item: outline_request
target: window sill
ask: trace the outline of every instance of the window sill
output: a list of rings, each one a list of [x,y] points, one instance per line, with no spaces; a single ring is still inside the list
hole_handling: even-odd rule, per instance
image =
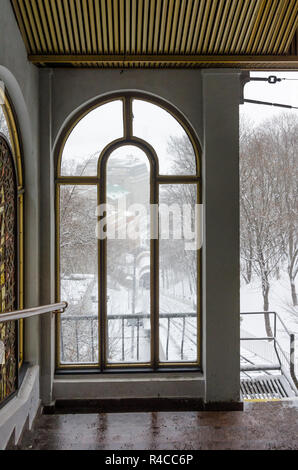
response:
[[[54,400],[78,399],[99,399],[142,398],[203,398],[205,391],[205,379],[201,372],[172,371],[171,373],[164,372],[153,372],[149,374],[142,372],[129,373],[97,374],[60,374],[55,376],[53,387],[53,396]]]

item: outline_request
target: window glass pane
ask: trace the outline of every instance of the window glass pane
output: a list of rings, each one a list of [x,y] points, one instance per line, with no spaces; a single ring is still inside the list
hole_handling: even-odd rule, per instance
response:
[[[67,140],[63,150],[61,168],[61,176],[97,176],[97,164],[98,158],[104,147],[115,139],[123,137],[123,105],[121,99],[104,104],[89,112],[86,116],[82,118],[74,128]]]
[[[8,139],[9,143],[11,143],[9,129],[7,121],[4,113],[4,109],[2,108],[5,106],[0,104],[0,133],[4,134],[4,136]]]
[[[159,271],[160,275],[159,286],[159,299],[160,315],[159,328],[160,362],[193,362],[197,361],[197,253],[195,241],[195,206],[197,198],[197,189],[195,184],[170,184],[168,185],[160,185],[160,195],[159,218],[160,228]]]
[[[96,223],[97,191],[96,186],[80,186],[60,185],[60,299],[69,303],[66,313],[61,315],[60,359],[62,363],[98,363],[98,289]]]
[[[160,107],[151,103],[140,100],[133,100],[133,131],[134,135],[143,139],[153,146],[156,152],[159,160],[159,173],[166,175],[192,175],[196,174],[196,160],[194,150],[190,140],[184,129],[172,115]]]
[[[150,192],[149,178],[150,174],[148,157],[140,150],[132,146],[125,146],[113,152],[108,159],[107,168],[107,231],[107,314],[108,320],[107,359],[109,363],[142,363],[150,361],[150,241],[148,236]]]

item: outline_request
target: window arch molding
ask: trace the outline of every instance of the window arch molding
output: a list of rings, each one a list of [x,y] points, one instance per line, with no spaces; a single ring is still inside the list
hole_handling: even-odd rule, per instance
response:
[[[142,139],[135,137],[127,138],[123,137],[115,140],[106,146],[101,153],[98,160],[98,178],[104,178],[107,161],[112,152],[124,146],[129,145],[136,146],[146,154],[148,159],[150,163],[151,170],[154,176],[157,177],[159,172],[158,171],[159,166],[158,163],[158,158],[156,153],[153,147],[149,143]]]
[[[114,93],[88,104],[71,118],[67,126],[57,139],[54,153],[55,158],[57,192],[56,193],[56,300],[60,299],[60,188],[73,184],[82,185],[97,185],[98,195],[97,200],[99,204],[106,203],[107,162],[112,153],[122,147],[133,146],[144,152],[150,162],[150,204],[159,204],[159,184],[179,184],[192,184],[196,189],[196,202],[201,203],[200,152],[199,142],[191,126],[182,114],[173,106],[161,99],[150,95],[132,91]],[[132,105],[134,99],[145,101],[157,106],[168,113],[180,124],[191,143],[194,152],[196,169],[194,174],[186,175],[165,175],[159,173],[159,160],[155,150],[149,142],[133,134],[133,120]],[[101,152],[98,158],[96,176],[69,176],[61,174],[62,157],[66,142],[77,124],[92,111],[105,104],[121,100],[123,105],[123,137],[111,141]],[[107,352],[104,338],[106,338],[108,321],[106,317],[107,298],[106,281],[106,240],[98,240],[98,247],[99,286],[98,297],[100,305],[99,324],[99,351],[100,359],[98,364],[78,364],[72,365],[61,363],[61,339],[63,341],[63,333],[60,320],[57,315],[56,330],[57,359],[56,364],[58,369],[99,367],[103,371],[114,366],[108,367],[106,360]],[[160,362],[156,359],[159,355],[158,315],[153,313],[158,310],[158,272],[159,240],[151,240],[150,245],[151,313],[152,336],[151,343],[151,355],[150,364],[154,370],[159,370]],[[197,255],[197,309],[197,360],[188,362],[187,366],[199,368],[201,363],[201,283],[201,249]],[[163,365],[174,369],[178,364],[173,361]],[[149,365],[147,364],[129,364],[132,368]]]

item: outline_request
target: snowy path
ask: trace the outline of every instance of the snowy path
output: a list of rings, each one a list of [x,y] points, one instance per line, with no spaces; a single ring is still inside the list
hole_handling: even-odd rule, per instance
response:
[[[287,327],[289,331],[294,333],[296,338],[295,345],[295,352],[296,374],[298,374],[298,308],[293,306],[291,300],[289,280],[286,272],[282,272],[279,280],[272,280],[269,295],[269,310],[277,312]],[[250,284],[241,286],[240,296],[241,306],[241,312],[258,312],[263,311],[263,301],[261,291],[261,286],[257,281]],[[242,316],[241,328],[245,329],[255,336],[266,336],[263,317],[251,316]],[[284,331],[283,327],[277,321],[277,337],[284,350],[288,352],[290,348],[289,337]],[[296,284],[298,291],[298,284],[297,279]],[[271,323],[273,327],[273,317]]]

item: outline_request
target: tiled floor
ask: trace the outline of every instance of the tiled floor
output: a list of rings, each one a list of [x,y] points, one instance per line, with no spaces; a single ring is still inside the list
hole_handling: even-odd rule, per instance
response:
[[[187,450],[202,449],[298,449],[298,401],[293,401],[262,403],[245,403],[244,411],[222,412],[168,412],[81,414],[43,415],[37,420],[34,430],[25,434],[19,449],[94,449],[103,450],[138,449],[158,450],[167,449],[183,449]]]

